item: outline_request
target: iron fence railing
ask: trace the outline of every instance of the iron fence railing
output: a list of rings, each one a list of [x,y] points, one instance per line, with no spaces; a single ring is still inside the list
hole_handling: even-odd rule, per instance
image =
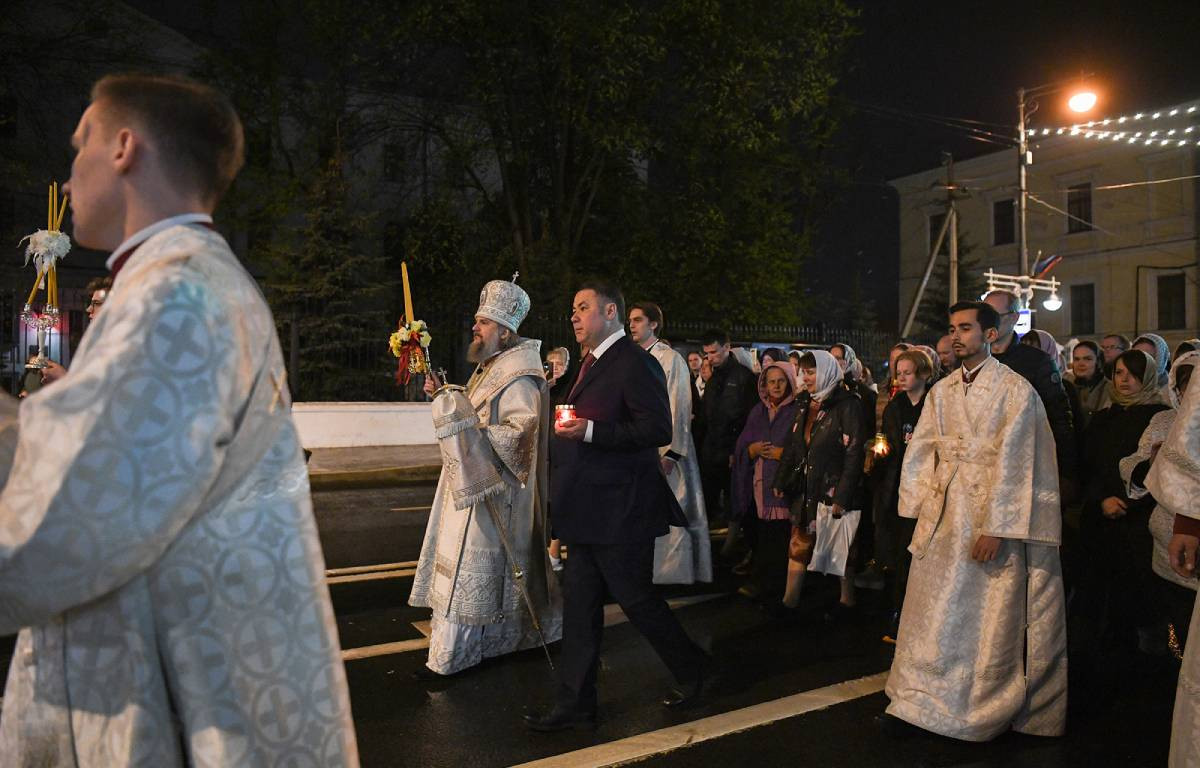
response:
[[[324,388],[319,399],[378,401],[423,400],[419,377],[403,388],[395,381],[395,359],[386,351],[390,326],[370,335],[344,339],[335,349],[317,353],[300,347],[301,370],[288,372],[293,392],[298,399],[306,399],[306,393],[318,391],[314,378],[339,373],[336,391]],[[869,364],[881,363],[895,339],[885,332],[838,329],[822,325],[734,324],[727,328],[735,345],[826,346],[839,342],[849,344]],[[474,366],[466,361],[475,307],[448,307],[424,315],[434,339],[430,352],[433,366],[445,369],[450,381],[465,382]],[[36,333],[19,321],[25,295],[16,290],[0,291],[0,386],[16,395],[27,378],[24,365],[36,343]],[[85,330],[86,294],[81,290],[63,292],[63,318],[48,340],[50,358],[67,366]],[[527,319],[520,330],[524,337],[541,339],[543,353],[561,345],[574,352],[578,349],[568,316],[535,315]],[[663,334],[680,352],[699,348],[702,334],[715,324],[702,322],[672,322]],[[285,359],[292,365],[286,323],[281,338]]]

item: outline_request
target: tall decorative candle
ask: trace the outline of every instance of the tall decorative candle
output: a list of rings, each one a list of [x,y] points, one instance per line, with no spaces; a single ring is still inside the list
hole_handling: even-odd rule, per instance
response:
[[[414,321],[414,316],[408,275],[406,263],[402,261],[402,276],[404,305],[406,322],[410,327]]]

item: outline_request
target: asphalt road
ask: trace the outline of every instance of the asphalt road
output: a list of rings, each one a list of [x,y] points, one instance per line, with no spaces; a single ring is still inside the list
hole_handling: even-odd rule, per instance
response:
[[[896,742],[876,731],[871,718],[887,704],[880,690],[893,650],[879,641],[887,622],[884,594],[863,591],[860,617],[831,625],[823,616],[822,605],[835,596],[836,582],[815,577],[806,585],[805,610],[799,619],[778,620],[735,594],[737,579],[720,567],[715,584],[665,589],[687,631],[714,656],[716,670],[706,701],[686,712],[670,712],[657,703],[672,681],[644,639],[615,611],[605,635],[600,674],[600,720],[597,728],[556,734],[533,734],[523,727],[520,714],[550,703],[556,682],[540,649],[492,661],[452,678],[429,681],[413,677],[424,665],[428,612],[406,606],[413,562],[419,554],[432,487],[316,492],[314,500],[347,669],[363,766],[506,766],[541,760],[540,765],[583,766],[636,756],[646,765],[679,766],[965,766],[1162,766],[1166,762],[1176,669],[1168,660],[1138,657],[1116,672],[1118,696],[1111,706],[1084,711],[1074,705],[1068,735],[1056,740],[1008,734],[989,744],[967,744],[929,735]]]

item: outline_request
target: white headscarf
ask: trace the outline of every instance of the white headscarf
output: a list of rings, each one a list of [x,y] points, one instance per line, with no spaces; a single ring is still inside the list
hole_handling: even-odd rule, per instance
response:
[[[812,355],[816,364],[816,390],[812,395],[813,399],[822,402],[838,387],[843,384],[843,374],[836,358],[828,352],[823,350],[810,350],[806,354]]]
[[[1200,352],[1193,351],[1183,353],[1173,362],[1169,372],[1166,396],[1169,403],[1172,407],[1178,409],[1181,404],[1180,396],[1176,389],[1178,372],[1180,368],[1189,366],[1193,367],[1192,375],[1194,379],[1198,371],[1194,369],[1200,365]],[[1191,378],[1187,385],[1191,387]]]

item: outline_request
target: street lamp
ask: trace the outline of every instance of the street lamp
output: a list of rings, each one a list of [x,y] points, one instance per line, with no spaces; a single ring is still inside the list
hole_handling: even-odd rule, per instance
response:
[[[1018,178],[1019,186],[1018,209],[1018,237],[1020,264],[1019,271],[1022,276],[1029,275],[1027,231],[1027,166],[1032,164],[1032,154],[1028,148],[1026,124],[1028,118],[1038,110],[1037,101],[1031,101],[1034,97],[1063,90],[1089,76],[1084,74],[1083,78],[1054,82],[1028,89],[1018,88]],[[1085,112],[1093,108],[1098,100],[1095,91],[1081,87],[1068,99],[1068,105],[1071,110],[1077,112]]]

